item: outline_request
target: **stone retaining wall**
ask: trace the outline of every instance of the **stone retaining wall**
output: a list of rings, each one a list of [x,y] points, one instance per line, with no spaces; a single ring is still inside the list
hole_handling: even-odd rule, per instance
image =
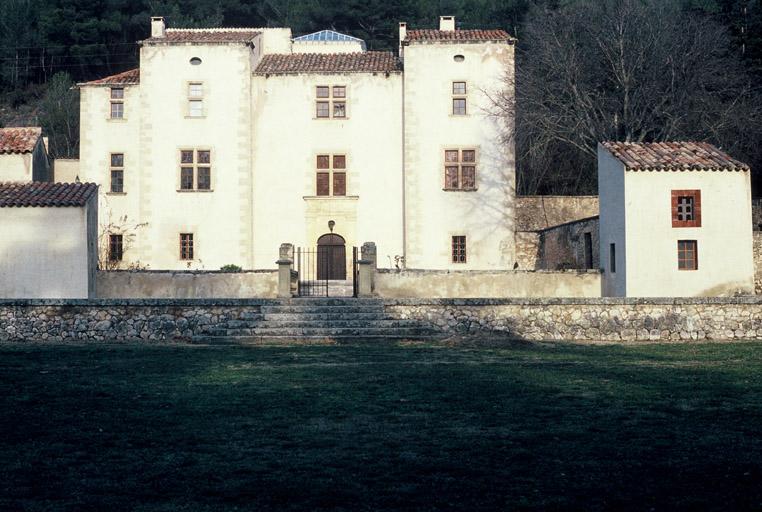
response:
[[[716,341],[739,340],[762,340],[762,297],[743,297],[739,298],[673,299],[587,299],[493,300],[409,301],[401,300],[385,303],[388,316],[399,319],[415,319],[432,323],[444,333],[458,334],[500,333],[515,338],[530,340],[607,341],[619,342],[712,340]]]
[[[420,320],[422,326],[434,326],[445,336],[460,334],[490,335],[495,333],[526,340],[610,341],[625,342],[645,341],[736,340],[762,340],[762,297],[741,297],[737,298],[657,299],[403,299],[376,301],[382,303],[388,318]],[[320,299],[270,300],[152,300],[0,300],[0,342],[52,341],[56,342],[185,341],[221,330],[239,328],[257,318],[263,305],[296,304]],[[339,304],[342,299],[331,299]],[[345,299],[350,305],[354,299]]]
[[[762,295],[762,232],[756,230],[753,234],[753,252],[755,272],[755,293],[758,295]]]

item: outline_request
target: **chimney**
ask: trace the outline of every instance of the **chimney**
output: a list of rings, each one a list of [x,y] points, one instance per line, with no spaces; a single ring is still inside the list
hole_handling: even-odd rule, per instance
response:
[[[404,41],[406,37],[407,23],[405,22],[400,22],[399,25],[399,57],[402,58],[403,54],[403,41]]]
[[[151,38],[165,38],[165,25],[163,17],[151,17]]]
[[[439,30],[444,31],[455,31],[455,20],[454,16],[440,16],[440,26]]]

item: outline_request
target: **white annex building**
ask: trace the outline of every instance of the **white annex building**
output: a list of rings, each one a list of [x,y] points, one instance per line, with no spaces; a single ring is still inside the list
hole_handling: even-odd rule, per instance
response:
[[[348,248],[371,240],[378,246],[378,266],[390,266],[401,256],[408,268],[443,269],[511,269],[515,261],[513,214],[515,173],[513,149],[499,141],[504,127],[489,112],[489,94],[506,88],[505,74],[513,72],[514,40],[503,30],[456,30],[453,17],[441,17],[439,30],[410,30],[400,23],[400,53],[366,51],[364,41],[329,30],[294,38],[288,28],[167,29],[162,18],[152,18],[151,37],[141,42],[139,69],[81,84],[80,180],[100,184],[100,225],[110,227],[112,257],[158,269],[217,269],[229,263],[246,268],[273,268],[281,242],[314,248],[322,240],[343,240]],[[120,232],[127,226],[140,225],[131,233]],[[328,236],[330,220],[338,237]]]
[[[602,295],[608,296],[657,297],[719,296],[754,293],[754,272],[750,170],[748,166],[707,143],[684,142],[646,143],[604,142],[598,146],[598,168],[600,211],[600,258],[602,270]]]

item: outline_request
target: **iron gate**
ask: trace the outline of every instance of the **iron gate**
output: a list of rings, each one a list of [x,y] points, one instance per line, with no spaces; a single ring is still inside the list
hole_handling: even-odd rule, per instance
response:
[[[296,269],[298,274],[298,297],[314,297],[347,296],[351,288],[351,297],[358,297],[358,287],[357,278],[359,270],[358,257],[358,247],[352,247],[351,262],[347,259],[346,251],[344,246],[320,245],[314,248],[297,248],[295,258]],[[347,293],[342,293],[345,289]]]

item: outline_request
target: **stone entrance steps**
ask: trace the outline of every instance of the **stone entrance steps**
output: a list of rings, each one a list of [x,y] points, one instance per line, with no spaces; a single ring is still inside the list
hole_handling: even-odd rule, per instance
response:
[[[337,341],[390,340],[424,340],[438,338],[438,332],[428,324],[412,320],[393,319],[386,316],[382,301],[374,299],[330,298],[312,298],[308,299],[293,299],[261,306],[261,312],[256,315],[250,315],[250,319],[229,322],[224,326],[210,326],[205,335],[197,341],[220,343],[259,343],[268,341],[333,340]]]

